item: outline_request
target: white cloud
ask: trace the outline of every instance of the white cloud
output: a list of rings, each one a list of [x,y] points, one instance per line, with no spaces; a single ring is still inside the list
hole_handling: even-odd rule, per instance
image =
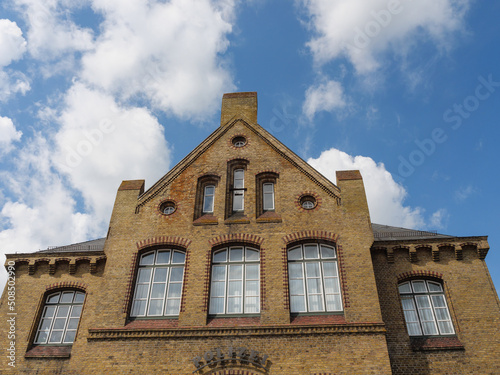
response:
[[[305,101],[302,110],[309,120],[313,119],[315,114],[320,111],[328,111],[328,112],[345,107],[346,104],[342,87],[340,83],[336,81],[331,80],[326,82],[311,86],[307,90],[305,94]]]
[[[134,0],[126,2],[115,1],[93,0],[93,9],[103,15],[105,21],[101,24],[102,32],[96,41],[94,50],[86,54],[82,59],[83,69],[81,76],[88,84],[94,85],[125,99],[139,95],[147,98],[154,107],[184,118],[200,119],[207,114],[214,113],[222,93],[234,89],[234,85],[221,54],[225,52],[229,44],[227,36],[232,30],[231,22],[234,10],[234,1],[186,0],[175,0],[167,2],[144,2],[140,0]]]
[[[454,196],[455,200],[460,203],[464,202],[471,195],[476,192],[476,188],[475,188],[471,185],[467,185],[469,186],[461,187],[455,191]]]
[[[389,225],[418,229],[425,227],[422,208],[405,206],[404,201],[408,194],[404,187],[395,182],[391,174],[387,171],[382,163],[376,163],[372,158],[361,156],[351,156],[346,153],[333,148],[322,152],[317,159],[310,158],[307,162],[332,181],[336,181],[335,173],[339,170],[349,170],[358,169],[362,174],[366,192],[372,222]]]
[[[150,185],[168,171],[170,160],[170,150],[164,136],[164,129],[147,109],[134,107],[126,108],[120,107],[110,95],[90,89],[81,83],[76,83],[66,95],[65,108],[57,120],[62,125],[55,136],[56,149],[53,154],[54,165],[62,173],[69,177],[71,185],[82,194],[89,212],[92,212],[99,221],[108,220],[117,189],[122,180],[133,179],[145,179]]]
[[[432,215],[430,219],[430,227],[433,229],[442,229],[446,227],[450,215],[446,209],[440,209],[435,212]]]
[[[0,156],[9,152],[12,148],[12,142],[18,141],[21,139],[22,133],[21,131],[17,131],[11,119],[7,117],[0,116]]]
[[[15,5],[19,11],[25,18],[28,28],[27,35],[28,45],[28,49],[32,56],[40,60],[49,60],[62,57],[62,55],[76,51],[86,51],[93,47],[93,33],[90,29],[80,27],[71,20],[71,13],[72,11],[90,3],[86,2],[68,1],[62,0],[14,0]]]
[[[22,35],[22,32],[15,22],[13,22],[7,19],[0,19],[0,67],[4,67],[9,65],[13,61],[20,59],[26,50],[26,42]]]
[[[313,55],[315,62],[320,66],[339,57],[346,57],[353,65],[358,73],[368,73],[377,70],[382,63],[380,57],[382,53],[389,52],[403,57],[412,50],[414,39],[416,35],[432,41],[441,49],[448,49],[451,43],[450,34],[461,29],[463,18],[468,8],[470,0],[397,0],[393,1],[383,0],[373,0],[369,2],[362,0],[302,0],[309,17],[309,25],[316,35],[309,41],[308,45]]]

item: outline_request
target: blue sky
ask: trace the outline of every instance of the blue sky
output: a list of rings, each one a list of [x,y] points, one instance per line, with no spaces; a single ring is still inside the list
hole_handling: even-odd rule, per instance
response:
[[[488,235],[491,249],[486,260],[495,285],[500,286],[498,170],[498,116],[500,112],[500,3],[465,0],[332,0],[286,1],[178,0],[172,1],[106,0],[78,1],[64,0],[3,0],[0,7],[0,253],[25,252],[102,237],[106,232],[114,197],[121,179],[145,179],[149,187],[218,127],[222,93],[240,91],[258,91],[260,124],[335,183],[335,169],[360,169],[364,177],[373,222],[463,236]],[[2,269],[0,281],[6,280]]]

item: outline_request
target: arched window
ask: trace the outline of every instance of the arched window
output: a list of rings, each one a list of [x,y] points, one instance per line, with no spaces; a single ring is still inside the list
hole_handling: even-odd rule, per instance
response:
[[[85,298],[85,293],[72,290],[66,290],[50,294],[46,298],[45,303],[35,339],[34,344],[71,344],[74,342]]]
[[[314,243],[310,243],[296,246],[288,250],[289,291],[290,293],[290,307],[291,313],[306,313],[335,312],[342,311],[342,305],[337,260],[336,250],[334,246]]]
[[[260,258],[258,250],[245,246],[232,246],[214,252],[212,260],[211,285],[209,314],[213,315],[222,314],[258,314],[260,311]]]
[[[455,333],[446,301],[442,284],[434,281],[426,280],[413,280],[399,284],[399,291],[401,298],[404,315],[408,332],[410,336],[445,335],[449,335]]]
[[[171,249],[161,249],[143,253],[140,258],[131,313],[131,317],[168,316],[175,316],[179,315],[184,272],[185,257],[185,253],[179,250]]]

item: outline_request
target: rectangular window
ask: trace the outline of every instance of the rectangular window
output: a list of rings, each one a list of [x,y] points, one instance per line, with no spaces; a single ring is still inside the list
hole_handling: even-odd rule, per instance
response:
[[[204,213],[213,213],[214,207],[214,200],[215,186],[213,185],[206,185],[204,191],[203,212]]]
[[[264,183],[263,186],[263,208],[265,211],[268,210],[274,210],[274,184],[272,183]]]
[[[238,169],[234,171],[233,186],[233,211],[244,211],[244,169]]]

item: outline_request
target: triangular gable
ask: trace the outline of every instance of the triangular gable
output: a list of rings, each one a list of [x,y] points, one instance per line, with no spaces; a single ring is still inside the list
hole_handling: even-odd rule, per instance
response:
[[[277,139],[258,124],[252,122],[242,114],[234,117],[225,125],[219,127],[183,159],[158,181],[138,198],[137,211],[160,193],[185,170],[192,164],[207,150],[234,126],[238,123],[242,124],[267,143],[276,152],[294,166],[329,195],[337,200],[340,205],[340,189]]]

